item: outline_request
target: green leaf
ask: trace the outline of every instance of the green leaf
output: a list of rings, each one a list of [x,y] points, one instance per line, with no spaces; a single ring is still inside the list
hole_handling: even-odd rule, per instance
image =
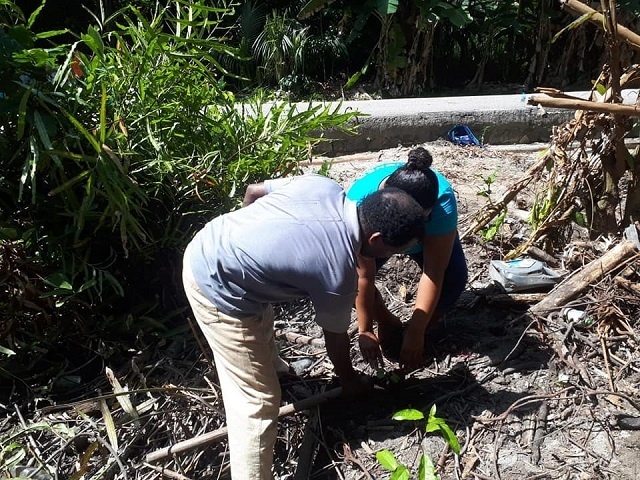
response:
[[[70,32],[68,29],[63,29],[61,30],[54,30],[38,33],[34,35],[35,40],[36,39],[43,39],[50,38],[55,36],[62,35],[66,34]]]
[[[430,418],[428,422],[425,425],[425,430],[428,434],[429,433],[441,430],[440,429],[440,425],[445,421],[443,419],[439,418]]]
[[[87,31],[88,33],[81,36],[82,39],[89,48],[95,53],[101,56],[104,54],[104,44],[101,37],[100,33],[92,26],[90,26]]]
[[[7,348],[0,345],[0,354],[4,354],[8,356],[16,355],[16,353],[12,350]]]
[[[596,90],[599,94],[603,96],[606,94],[607,88],[606,86],[601,83],[597,83],[595,86]]]
[[[11,227],[0,227],[0,240],[14,240],[18,238],[18,233],[16,229]]]
[[[26,456],[26,450],[24,446],[17,442],[13,442],[0,450],[0,457],[2,460],[2,469],[8,469],[20,463]]]
[[[23,137],[26,123],[26,110],[27,102],[31,93],[31,88],[26,89],[20,100],[18,114],[18,122],[17,139],[19,140]]]
[[[311,16],[317,12],[328,6],[336,0],[311,0],[302,7],[297,16],[298,20],[303,20]]]
[[[44,279],[45,283],[58,289],[72,291],[73,288],[66,275],[60,272],[57,272],[50,275]]]
[[[46,0],[42,0],[40,6],[35,9],[31,14],[27,22],[27,28],[31,29],[40,12],[46,4]]]
[[[399,464],[396,459],[394,455],[391,451],[387,450],[381,450],[376,453],[376,458],[379,464],[385,468],[390,471],[394,471],[398,468]]]
[[[459,454],[460,452],[460,446],[457,437],[453,431],[444,420],[439,426],[442,435],[449,445],[451,449],[454,453]]]
[[[91,170],[85,170],[77,175],[73,178],[65,182],[49,192],[47,196],[53,196],[59,194],[59,193],[68,189],[77,183],[81,181],[89,175],[91,174]]]
[[[22,47],[27,48],[32,48],[33,44],[32,34],[30,30],[23,25],[18,25],[8,29],[7,34],[9,37],[17,41]]]
[[[389,479],[390,480],[409,480],[410,478],[410,473],[407,468],[403,465],[399,465],[399,466],[392,474]]]
[[[420,420],[424,418],[424,414],[421,411],[413,409],[404,409],[397,412],[392,416],[392,419],[401,421],[408,420]]]
[[[61,109],[64,114],[67,118],[75,127],[85,138],[93,147],[96,153],[100,153],[102,149],[101,150],[101,145],[93,135],[72,115],[64,109]]]
[[[437,12],[439,17],[447,20],[456,27],[460,28],[465,26],[471,23],[473,19],[469,13],[463,8],[459,6],[455,6],[445,2],[439,2],[437,7],[440,7]]]
[[[382,15],[390,15],[396,13],[399,4],[399,0],[376,0],[376,10]]]
[[[420,460],[418,472],[418,480],[439,480],[435,472],[435,467],[431,459],[427,456],[423,454]]]
[[[580,212],[576,211],[572,213],[572,218],[575,223],[583,227],[587,227],[588,225],[586,216],[584,212]]]
[[[571,23],[559,31],[552,39],[550,43],[554,43],[562,34],[566,32],[577,28],[581,26],[591,18],[597,12],[593,11],[582,15],[575,20]]]
[[[53,146],[43,119],[38,110],[34,110],[33,115],[34,123],[38,132],[40,140],[45,149],[49,151],[53,150]],[[54,154],[50,154],[58,168],[62,168],[62,164],[58,156]]]

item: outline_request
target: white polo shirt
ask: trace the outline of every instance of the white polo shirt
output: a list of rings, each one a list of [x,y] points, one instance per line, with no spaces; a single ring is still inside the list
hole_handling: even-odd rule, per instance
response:
[[[317,323],[326,330],[339,333],[347,330],[357,290],[356,252],[360,251],[361,243],[356,203],[347,199],[343,188],[331,179],[319,175],[311,174],[291,178],[267,181],[264,186],[269,193],[248,206],[216,218],[207,224],[195,237],[191,243],[191,266],[195,280],[205,296],[223,313],[238,317],[260,313],[266,304],[287,301],[309,296],[315,309]]]

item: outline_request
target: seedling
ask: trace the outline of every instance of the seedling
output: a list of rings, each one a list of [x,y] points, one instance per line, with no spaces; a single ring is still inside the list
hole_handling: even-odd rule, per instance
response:
[[[425,433],[439,432],[447,442],[451,449],[456,455],[460,453],[460,447],[459,442],[455,434],[443,418],[436,416],[436,405],[432,405],[425,423]],[[377,452],[376,457],[378,463],[388,470],[392,472],[388,480],[408,480],[412,477],[408,468],[397,460],[392,452],[388,450],[382,450]],[[433,462],[424,452],[420,459],[417,475],[417,480],[438,480]],[[414,421],[425,419],[424,415],[421,411],[413,409],[405,409],[395,413],[392,418],[401,421],[407,420]]]
[[[486,177],[482,177],[481,175],[476,175],[481,178],[484,184],[484,188],[483,188],[477,192],[477,195],[486,197],[491,204],[492,202],[490,195],[492,194],[491,187],[495,181],[497,176],[497,172],[493,172],[493,173]]]

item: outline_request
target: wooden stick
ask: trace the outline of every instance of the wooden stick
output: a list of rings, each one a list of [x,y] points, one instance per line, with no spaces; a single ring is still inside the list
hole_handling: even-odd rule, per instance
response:
[[[311,337],[295,333],[295,332],[280,330],[276,330],[276,338],[285,338],[288,342],[296,344],[300,344],[309,345],[316,347],[323,348],[325,347],[325,343],[323,339]]]
[[[492,294],[485,297],[488,303],[493,304],[531,303],[531,304],[539,302],[548,295],[545,293],[500,293],[496,294]]]
[[[628,239],[623,241],[600,257],[592,261],[581,270],[561,283],[542,300],[535,305],[529,310],[531,313],[541,315],[560,308],[564,306],[568,302],[578,296],[581,292],[600,279],[610,271],[618,266],[626,259],[636,254],[638,250],[636,244]]]
[[[146,456],[145,461],[150,463],[178,454],[218,441],[226,437],[229,431],[226,426],[218,429],[177,443],[169,447],[166,447],[152,452]],[[278,417],[288,416],[293,414],[310,408],[325,402],[330,399],[339,397],[342,393],[342,388],[338,387],[281,407],[278,414]]]
[[[531,105],[540,105],[555,108],[560,108],[598,112],[627,116],[640,117],[640,108],[634,105],[625,105],[613,103],[597,102],[586,100],[549,97],[548,95],[531,95],[527,103]]]
[[[594,24],[602,28],[605,23],[603,14],[600,13],[581,2],[577,0],[561,0],[561,5],[570,13],[576,16],[591,14],[589,21]],[[633,48],[640,51],[640,35],[617,23],[617,37],[627,43]]]

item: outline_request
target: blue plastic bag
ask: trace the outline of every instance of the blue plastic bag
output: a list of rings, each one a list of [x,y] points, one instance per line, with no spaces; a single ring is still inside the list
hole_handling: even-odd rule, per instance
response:
[[[450,141],[460,146],[469,145],[481,146],[481,143],[473,133],[470,128],[466,125],[456,125],[448,132],[447,136]]]

